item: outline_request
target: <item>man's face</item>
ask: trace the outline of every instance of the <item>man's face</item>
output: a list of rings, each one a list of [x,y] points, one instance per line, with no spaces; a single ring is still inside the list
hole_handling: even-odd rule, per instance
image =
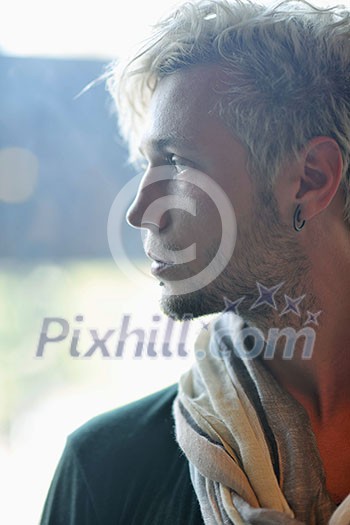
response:
[[[153,259],[167,264],[153,262],[152,271],[163,284],[162,306],[165,312],[173,317],[180,318],[185,314],[196,316],[222,311],[224,307],[224,297],[234,300],[243,295],[247,296],[256,294],[256,281],[271,286],[287,280],[290,271],[285,256],[276,269],[276,254],[282,249],[290,251],[289,257],[294,255],[297,248],[286,228],[279,225],[279,216],[273,196],[269,208],[263,205],[256,187],[247,169],[247,154],[245,148],[212,110],[216,99],[213,89],[219,85],[219,69],[215,66],[198,66],[166,76],[159,84],[153,96],[146,128],[143,135],[141,149],[148,162],[148,167],[135,200],[128,212],[128,220],[131,225],[147,229],[144,244],[146,253]],[[224,229],[232,236],[232,247],[235,240],[236,230],[232,214],[221,212],[225,207],[214,195],[208,180],[214,182],[223,192],[232,206],[237,223],[237,239],[233,253],[221,243]],[[192,287],[182,284],[195,280],[199,273],[207,269],[218,251],[219,269],[204,286],[195,286],[195,291],[184,292]],[[183,263],[179,264],[180,251],[195,245],[195,251]],[[157,203],[166,196],[171,199],[169,205],[157,214]],[[193,203],[196,208],[186,212],[186,203]]]

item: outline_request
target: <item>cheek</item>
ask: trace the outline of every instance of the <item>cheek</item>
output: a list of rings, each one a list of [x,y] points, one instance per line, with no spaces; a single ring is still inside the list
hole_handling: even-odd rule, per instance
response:
[[[197,208],[197,224],[199,230],[208,241],[213,240],[217,237],[221,235],[222,227],[220,211],[216,205],[211,199],[207,198],[207,199],[201,201]]]
[[[177,199],[181,206],[174,208],[170,211],[173,228],[173,240],[178,247],[183,249],[195,243],[197,256],[198,260],[206,260],[209,254],[215,254],[220,245],[222,232],[222,221],[225,217],[221,218],[220,213],[220,202],[214,202],[209,193],[191,184],[180,183],[177,187],[177,195]]]
[[[210,198],[207,197],[196,200],[196,216],[192,218],[190,228],[192,240],[196,243],[197,256],[202,260],[206,260],[209,252],[209,254],[216,253],[220,244],[222,232],[222,227],[220,213],[213,201]]]

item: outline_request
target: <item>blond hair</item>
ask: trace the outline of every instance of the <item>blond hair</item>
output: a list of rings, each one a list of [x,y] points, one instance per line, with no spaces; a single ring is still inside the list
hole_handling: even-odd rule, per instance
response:
[[[350,13],[343,8],[322,9],[302,0],[286,0],[271,8],[245,0],[198,0],[185,3],[154,26],[152,33],[132,59],[112,65],[108,81],[108,87],[116,103],[121,134],[128,143],[131,162],[137,161],[139,155],[137,151],[139,136],[153,93],[162,77],[193,65],[220,64],[226,75],[215,109],[226,124],[240,139],[247,148],[251,172],[270,189],[276,175],[286,158],[295,158],[307,142],[315,136],[330,136],[337,142],[341,150],[344,167],[342,183],[346,198],[344,217],[350,226],[350,178],[349,174],[350,132]]]

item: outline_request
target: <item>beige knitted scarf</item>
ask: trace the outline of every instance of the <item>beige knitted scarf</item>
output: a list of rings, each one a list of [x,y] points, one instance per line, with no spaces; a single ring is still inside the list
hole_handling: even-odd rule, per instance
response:
[[[197,359],[195,365],[180,379],[178,395],[174,403],[174,414],[177,441],[189,461],[190,475],[202,512],[204,523],[208,525],[235,524],[242,525],[350,525],[350,495],[338,507],[333,503],[326,489],[324,472],[308,417],[304,410],[274,379],[259,359],[247,359],[236,351],[237,334],[242,326],[241,320],[232,313],[227,313],[201,331],[195,345]],[[216,336],[225,332],[225,338]]]

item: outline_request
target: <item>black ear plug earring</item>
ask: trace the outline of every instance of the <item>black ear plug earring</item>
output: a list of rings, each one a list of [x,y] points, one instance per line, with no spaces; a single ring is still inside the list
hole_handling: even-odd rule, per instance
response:
[[[306,222],[303,218],[303,220],[300,219],[301,207],[301,206],[302,205],[298,204],[295,210],[293,217],[293,226],[295,231],[300,232],[303,228]]]

